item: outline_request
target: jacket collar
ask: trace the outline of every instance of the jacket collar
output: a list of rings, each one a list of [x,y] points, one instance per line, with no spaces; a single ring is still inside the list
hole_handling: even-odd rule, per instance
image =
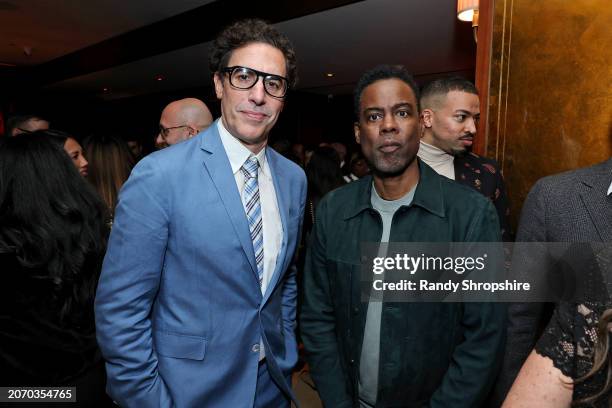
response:
[[[417,158],[419,169],[419,180],[411,206],[418,206],[435,215],[441,217],[445,217],[445,205],[441,182],[443,181],[442,177],[421,160]],[[356,216],[363,211],[372,208],[371,199],[372,176],[367,176],[358,181],[357,196],[355,200],[347,204],[344,219],[348,219]]]
[[[200,143],[200,148],[203,150],[213,154],[219,152],[224,151],[223,145],[219,134],[217,122],[222,119],[218,118],[205,130],[203,132]]]

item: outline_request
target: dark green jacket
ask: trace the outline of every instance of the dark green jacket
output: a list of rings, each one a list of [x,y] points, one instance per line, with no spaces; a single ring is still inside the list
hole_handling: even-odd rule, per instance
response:
[[[505,337],[505,306],[493,303],[385,303],[381,318],[380,364],[377,407],[477,407],[481,405],[495,377]],[[367,304],[360,301],[360,242],[379,242],[382,235],[382,222],[379,214],[372,208],[370,198],[373,178],[367,177],[330,192],[322,201],[316,212],[316,221],[307,255],[303,281],[304,299],[300,319],[301,334],[307,353],[312,376],[325,407],[358,407],[357,383]],[[389,242],[493,242],[501,239],[496,211],[490,201],[475,191],[436,174],[430,167],[419,161],[420,177],[412,205],[399,208],[393,218]]]

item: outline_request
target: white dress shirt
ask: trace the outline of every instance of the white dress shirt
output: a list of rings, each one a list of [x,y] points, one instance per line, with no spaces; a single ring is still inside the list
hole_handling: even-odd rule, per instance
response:
[[[259,163],[258,172],[258,184],[262,217],[262,224],[264,248],[264,261],[261,291],[263,296],[266,291],[275,269],[278,255],[281,248],[283,237],[282,224],[270,168],[266,160],[265,147],[255,155]],[[222,119],[217,121],[219,134],[226,153],[228,157],[240,196],[242,197],[245,184],[244,174],[240,169],[246,161],[253,153],[237,139],[231,135],[222,123]],[[264,342],[260,339],[260,361],[265,358]]]
[[[264,148],[255,156],[259,162],[258,175],[258,183],[263,227],[264,261],[261,289],[263,295],[265,293],[274,272],[279,252],[281,248],[283,236],[282,224],[270,168],[267,162]],[[245,182],[244,175],[240,169],[246,161],[253,153],[237,139],[231,135],[223,125],[222,120],[218,120],[218,130],[235,178],[238,190],[242,198]]]

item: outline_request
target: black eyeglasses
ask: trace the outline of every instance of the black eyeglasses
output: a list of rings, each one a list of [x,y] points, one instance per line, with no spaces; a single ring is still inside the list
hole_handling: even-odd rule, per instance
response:
[[[175,129],[187,127],[189,127],[188,125],[184,125],[166,128],[164,127],[160,124],[159,127],[159,133],[162,137],[164,139],[166,138],[170,130]]]
[[[229,74],[229,80],[231,85],[236,88],[245,90],[253,87],[258,81],[261,76],[263,79],[264,89],[267,94],[275,98],[283,98],[286,94],[288,87],[288,80],[284,77],[259,71],[249,68],[240,66],[226,67],[221,71]]]

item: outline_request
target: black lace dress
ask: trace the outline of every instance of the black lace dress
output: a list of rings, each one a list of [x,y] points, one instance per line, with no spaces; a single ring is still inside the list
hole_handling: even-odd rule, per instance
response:
[[[535,347],[536,352],[541,355],[552,359],[554,365],[565,375],[574,379],[580,378],[588,373],[592,367],[595,341],[597,341],[597,324],[602,313],[612,305],[607,305],[588,303],[559,303],[556,308],[549,324]],[[598,394],[604,386],[606,378],[605,370],[601,370],[596,374],[585,381],[574,384],[573,399],[575,401]],[[577,405],[583,407],[607,408],[612,407],[612,390],[608,392],[591,405]]]

